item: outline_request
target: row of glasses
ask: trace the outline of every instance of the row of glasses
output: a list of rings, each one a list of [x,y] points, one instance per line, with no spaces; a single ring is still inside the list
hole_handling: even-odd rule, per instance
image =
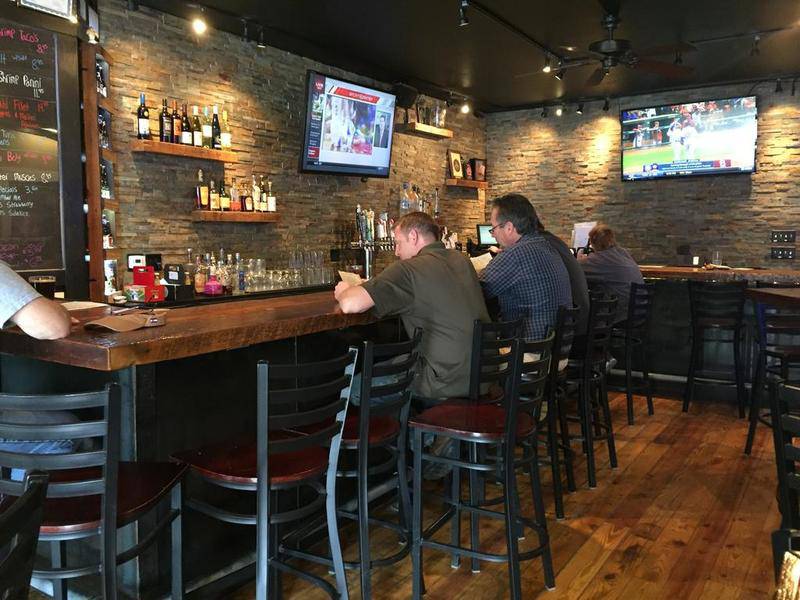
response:
[[[333,283],[333,275],[329,267],[325,266],[325,252],[318,250],[313,250],[297,248],[289,253],[288,261],[285,265],[268,267],[264,258],[248,259],[245,270],[245,284],[247,292],[258,292],[294,288],[312,285],[321,285]]]

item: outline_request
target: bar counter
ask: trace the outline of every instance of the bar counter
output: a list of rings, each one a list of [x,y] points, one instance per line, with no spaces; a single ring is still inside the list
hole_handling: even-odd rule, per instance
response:
[[[66,339],[50,341],[37,340],[25,335],[17,328],[3,330],[0,334],[0,352],[45,361],[103,371],[113,371],[129,367],[185,358],[222,350],[228,350],[371,322],[370,314],[350,315],[343,314],[330,291],[261,299],[243,300],[170,309],[165,326],[145,328],[130,332],[120,333],[85,329],[82,324],[109,315],[112,307],[101,307],[72,311],[71,315],[80,321]]]
[[[739,267],[728,269],[707,269],[700,267],[694,267],[655,265],[639,265],[644,278],[682,279],[726,281],[743,280],[754,282],[759,281],[773,283],[785,283],[789,285],[800,280],[800,270],[782,269],[770,269]]]

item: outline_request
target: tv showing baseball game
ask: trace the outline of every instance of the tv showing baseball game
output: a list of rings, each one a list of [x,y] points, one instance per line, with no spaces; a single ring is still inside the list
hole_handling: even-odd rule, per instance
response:
[[[309,70],[306,124],[301,169],[305,172],[340,174],[373,177],[388,177],[391,158],[395,95],[331,77]]]
[[[725,99],[624,110],[620,113],[622,138],[622,179],[626,181],[687,176],[754,172],[757,135],[757,107],[755,95]]]

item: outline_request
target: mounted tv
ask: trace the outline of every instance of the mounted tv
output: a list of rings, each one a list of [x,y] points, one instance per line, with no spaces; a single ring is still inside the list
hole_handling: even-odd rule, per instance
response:
[[[331,77],[309,70],[308,75],[307,110],[303,152],[301,160],[301,171],[307,172],[352,175],[366,177],[388,177],[391,158],[395,95]]]
[[[754,172],[757,137],[757,105],[755,96],[724,99],[623,110],[620,115],[622,135],[622,177],[624,181],[692,176]]]

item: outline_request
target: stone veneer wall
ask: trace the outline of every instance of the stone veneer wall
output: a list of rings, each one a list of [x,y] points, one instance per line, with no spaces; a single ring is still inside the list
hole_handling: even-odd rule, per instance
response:
[[[583,117],[575,114],[574,105],[566,108],[562,117],[541,118],[540,109],[490,114],[487,129],[488,169],[494,195],[515,191],[530,197],[547,228],[568,241],[573,222],[596,220],[607,222],[616,232],[620,243],[629,248],[639,263],[674,263],[679,260],[677,246],[689,245],[691,255],[710,256],[713,249],[722,250],[724,262],[733,266],[762,266],[794,268],[795,261],[769,260],[771,229],[800,229],[800,96],[774,93],[774,81],[756,85],[741,85],[614,99],[607,114],[601,110],[602,103],[587,103]],[[752,93],[758,95],[758,133],[757,172],[751,175],[694,177],[667,181],[625,182],[620,181],[620,140],[619,109],[732,97]]]
[[[312,69],[360,83],[386,88],[386,83],[377,82],[271,47],[263,49],[232,34],[211,30],[197,43],[186,21],[144,8],[131,12],[121,0],[99,0],[102,42],[113,61],[109,83],[113,115],[112,146],[116,153],[115,186],[120,205],[117,217],[117,243],[123,257],[127,252],[161,252],[166,262],[184,258],[186,248],[209,251],[224,246],[227,251],[278,261],[295,246],[326,250],[337,245],[342,227],[350,225],[357,202],[378,212],[390,205],[395,210],[402,182],[409,181],[430,192],[439,187],[442,218],[463,237],[474,233],[476,223],[484,221],[485,209],[475,190],[445,187],[448,147],[467,157],[485,157],[485,120],[449,110],[447,127],[455,132],[451,141],[395,134],[390,178],[370,180],[363,184],[358,177],[300,174],[297,168],[302,147],[306,107],[306,70]],[[239,164],[225,165],[225,178],[270,174],[281,218],[279,224],[195,223],[190,220],[197,168],[219,177],[224,169],[220,163],[184,158],[130,152],[129,142],[133,139],[138,93],[144,91],[151,109],[151,128],[157,132],[157,114],[163,97],[198,105],[224,105],[230,109],[234,149],[241,157]]]

